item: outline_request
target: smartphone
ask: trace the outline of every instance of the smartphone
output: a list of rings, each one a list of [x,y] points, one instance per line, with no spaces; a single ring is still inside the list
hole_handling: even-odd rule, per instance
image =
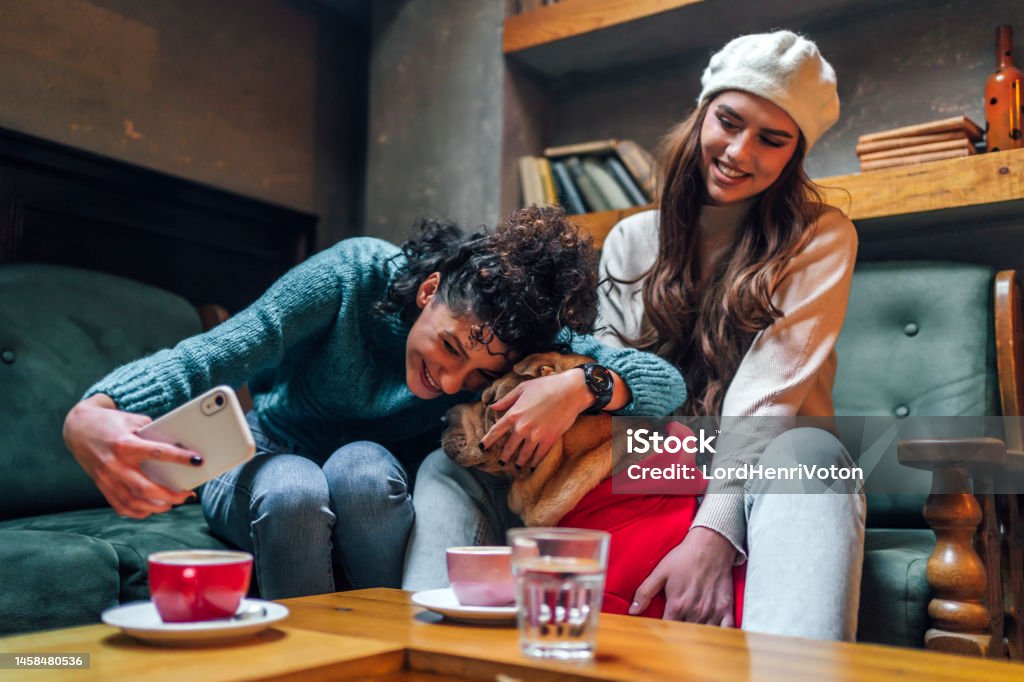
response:
[[[147,425],[137,432],[140,437],[153,441],[175,445],[199,453],[203,458],[203,465],[197,466],[145,459],[140,465],[142,472],[153,481],[172,490],[189,490],[252,458],[255,452],[255,444],[241,407],[233,390],[227,386],[217,386]]]

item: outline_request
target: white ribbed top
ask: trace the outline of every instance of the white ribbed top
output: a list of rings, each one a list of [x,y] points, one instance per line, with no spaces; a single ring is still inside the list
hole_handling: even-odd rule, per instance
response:
[[[835,344],[844,321],[857,249],[857,236],[853,224],[839,209],[827,208],[813,229],[816,233],[806,248],[790,261],[771,299],[784,316],[756,335],[727,391],[723,405],[723,416],[760,417],[832,416],[832,389],[836,367]],[[599,310],[600,340],[609,345],[623,345],[613,329],[632,339],[638,335],[643,315],[642,279],[655,261],[658,245],[658,211],[646,211],[624,219],[612,230],[603,245]],[[729,539],[745,559],[745,520],[741,480],[711,485],[693,525],[711,528]],[[703,258],[709,260],[720,256],[751,206],[746,203],[723,207],[705,206],[701,216]],[[734,466],[757,459],[759,451],[749,443],[720,441],[715,466]],[[609,279],[609,275],[622,279],[642,278],[634,284],[620,284]],[[758,442],[763,449],[769,434],[761,433]]]

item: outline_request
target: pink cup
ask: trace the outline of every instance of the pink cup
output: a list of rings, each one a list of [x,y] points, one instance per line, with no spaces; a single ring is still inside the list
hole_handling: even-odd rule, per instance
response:
[[[163,622],[192,622],[231,617],[236,613],[243,598],[248,591],[253,559],[251,554],[239,551],[185,550],[160,552],[148,555],[150,595]]]
[[[509,605],[515,603],[515,581],[511,569],[511,548],[506,546],[480,546],[478,547],[455,547],[447,549],[447,565],[450,585],[459,603],[465,606],[481,606],[488,607]]]

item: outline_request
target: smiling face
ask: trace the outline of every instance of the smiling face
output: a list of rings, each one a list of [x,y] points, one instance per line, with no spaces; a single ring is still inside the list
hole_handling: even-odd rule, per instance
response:
[[[444,394],[453,394],[463,391],[475,392],[484,388],[490,381],[508,371],[511,366],[507,347],[494,336],[486,346],[475,339],[476,333],[481,327],[481,321],[469,311],[458,316],[436,295],[441,276],[435,272],[422,283],[417,293],[416,301],[421,310],[408,335],[406,347],[406,383],[413,395],[425,399],[432,399]],[[488,338],[487,330],[483,329],[483,337]]]
[[[712,99],[701,127],[701,173],[710,203],[714,205],[726,205],[745,200],[763,192],[777,180],[796,150],[799,137],[799,129],[791,117],[777,105],[759,96],[736,90],[729,90],[719,94]]]

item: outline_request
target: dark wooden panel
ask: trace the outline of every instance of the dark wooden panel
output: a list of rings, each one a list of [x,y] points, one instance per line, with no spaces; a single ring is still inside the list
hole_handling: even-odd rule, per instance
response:
[[[219,303],[234,312],[252,301],[288,268],[305,258],[313,248],[316,217],[11,131],[0,130],[0,262],[42,262],[86,268],[124,276],[174,291],[196,304]]]

